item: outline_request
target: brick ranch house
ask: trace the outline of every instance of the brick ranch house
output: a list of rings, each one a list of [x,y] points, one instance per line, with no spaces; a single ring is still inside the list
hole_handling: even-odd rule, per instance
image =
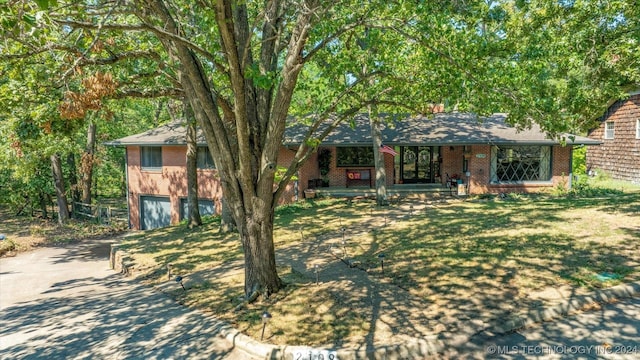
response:
[[[598,145],[599,141],[583,137],[565,135],[566,146],[558,139],[549,139],[537,126],[519,131],[506,123],[506,114],[496,114],[481,121],[477,116],[460,113],[440,113],[430,117],[388,117],[381,130],[383,143],[394,149],[397,155],[384,153],[387,187],[391,190],[408,186],[417,189],[424,187],[440,187],[454,183],[462,183],[465,193],[474,194],[510,192],[536,192],[563,184],[571,187],[572,149],[574,145]],[[148,229],[177,223],[187,215],[186,147],[185,138],[186,131],[183,125],[172,123],[146,132],[112,141],[106,145],[126,147],[126,170],[130,227],[134,229]],[[351,123],[345,122],[332,132],[298,172],[298,180],[290,183],[280,201],[285,204],[304,198],[305,189],[322,186],[322,177],[318,161],[318,153],[330,153],[329,170],[324,179],[330,189],[369,188],[374,186],[374,158],[368,117],[358,114]],[[214,165],[203,137],[198,136],[198,176],[200,208],[202,214],[220,213],[222,194]],[[306,126],[294,124],[287,129],[279,157],[279,165],[287,166],[301,142]]]
[[[608,107],[607,111],[601,116],[599,126],[589,132],[588,137],[603,143],[599,146],[587,146],[586,167],[592,171],[603,171],[609,174],[615,179],[630,181],[636,183],[640,183],[640,90],[629,94],[628,98],[616,101]]]

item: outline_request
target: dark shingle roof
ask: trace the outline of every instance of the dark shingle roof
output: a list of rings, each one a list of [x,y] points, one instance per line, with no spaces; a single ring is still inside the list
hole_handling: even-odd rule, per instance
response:
[[[430,117],[422,116],[408,117],[388,115],[382,123],[382,141],[387,145],[451,145],[496,144],[548,145],[559,144],[563,136],[568,144],[581,144],[598,145],[599,141],[579,136],[564,134],[556,139],[551,139],[535,124],[529,129],[518,130],[505,122],[506,114],[495,114],[484,119],[469,113],[440,113]],[[186,130],[183,123],[175,122],[141,133],[105,143],[114,146],[141,145],[151,146],[166,145],[185,145]],[[340,124],[321,144],[332,146],[348,146],[371,145],[371,137],[369,121],[367,114],[359,114],[353,118],[351,122],[347,121]],[[308,129],[307,125],[300,123],[294,123],[286,129],[283,144],[293,146],[301,144]],[[199,131],[198,144],[205,145],[206,141]]]
[[[387,121],[382,121],[381,130],[383,143],[387,145],[413,145],[417,144],[428,145],[510,144],[547,145],[559,144],[563,136],[569,144],[600,144],[595,140],[584,137],[564,134],[555,139],[551,139],[535,124],[529,129],[524,129],[520,131],[506,123],[506,114],[495,114],[489,117],[481,118],[475,115],[466,113],[439,113],[431,117],[423,116],[408,117],[386,116]],[[348,146],[366,145],[371,144],[371,135],[368,115],[360,114],[355,117],[351,123],[345,121],[340,125],[323,141],[323,145]],[[307,127],[301,123],[286,129],[284,145],[299,145],[302,141]]]
[[[174,122],[140,133],[104,143],[107,145],[118,146],[139,145],[150,146],[173,145],[186,145],[186,124],[182,122]],[[197,143],[200,145],[206,145],[206,141],[201,131],[198,131],[197,138]]]

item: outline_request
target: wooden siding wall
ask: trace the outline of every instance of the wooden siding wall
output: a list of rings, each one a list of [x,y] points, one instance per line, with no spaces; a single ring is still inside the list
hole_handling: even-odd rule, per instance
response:
[[[630,181],[640,183],[640,139],[636,139],[636,123],[640,116],[640,94],[635,94],[627,99],[618,101],[611,106],[603,116],[599,127],[590,132],[589,137],[604,142],[598,146],[588,146],[587,151],[587,157],[586,161],[588,169],[607,172],[615,179]],[[609,121],[614,122],[614,139],[604,139],[604,133],[605,123]]]

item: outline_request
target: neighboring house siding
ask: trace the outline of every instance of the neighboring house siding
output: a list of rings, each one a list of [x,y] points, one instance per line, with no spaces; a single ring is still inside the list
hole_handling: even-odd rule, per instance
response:
[[[627,99],[618,101],[611,105],[601,119],[600,126],[589,133],[590,138],[602,141],[602,145],[588,147],[586,160],[588,169],[596,171],[604,171],[616,179],[640,183],[640,141],[637,137],[637,123],[640,118],[640,94],[634,94]],[[607,122],[614,122],[614,134],[613,139],[605,139],[605,127]]]

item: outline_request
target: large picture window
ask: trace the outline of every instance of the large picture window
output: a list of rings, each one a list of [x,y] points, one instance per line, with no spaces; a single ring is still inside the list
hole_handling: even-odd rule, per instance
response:
[[[363,166],[374,166],[374,155],[373,150],[371,146],[367,147],[338,147],[336,150],[336,159],[338,167]]]
[[[533,181],[549,181],[551,178],[551,146],[493,146],[491,154],[491,181],[495,183],[507,183]]]
[[[208,147],[207,147],[202,146],[197,148],[197,168],[200,169],[213,169],[214,167],[214,163],[213,161],[210,153]]]
[[[141,147],[141,167],[144,169],[158,170],[162,168],[162,147],[156,146],[152,146],[148,147]]]

